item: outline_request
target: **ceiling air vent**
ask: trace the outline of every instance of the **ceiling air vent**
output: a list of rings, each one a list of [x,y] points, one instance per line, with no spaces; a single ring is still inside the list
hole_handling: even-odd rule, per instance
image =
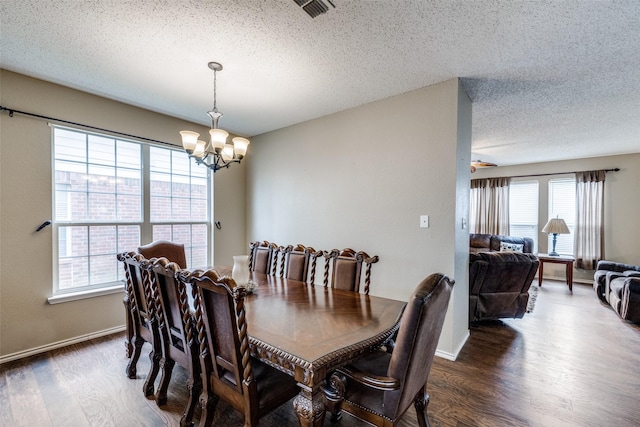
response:
[[[297,4],[303,8],[303,10],[313,18],[325,13],[329,10],[328,6],[321,0],[294,0]],[[331,0],[327,0],[329,4],[335,8],[335,6]]]

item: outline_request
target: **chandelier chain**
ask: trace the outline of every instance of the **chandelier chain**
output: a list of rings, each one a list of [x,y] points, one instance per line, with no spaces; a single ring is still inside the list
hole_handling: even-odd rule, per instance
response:
[[[214,70],[214,98],[213,111],[216,112],[217,112],[217,70]]]

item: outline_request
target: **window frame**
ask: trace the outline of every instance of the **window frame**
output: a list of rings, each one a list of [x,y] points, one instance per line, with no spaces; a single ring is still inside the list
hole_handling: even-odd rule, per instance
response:
[[[195,220],[190,216],[187,220],[167,219],[151,222],[151,154],[152,148],[169,151],[169,158],[178,154],[186,156],[178,146],[155,144],[130,137],[126,138],[72,127],[51,124],[52,173],[52,256],[53,260],[52,295],[47,301],[52,304],[124,291],[124,272],[116,260],[115,264],[118,269],[107,274],[115,273],[115,280],[61,289],[60,271],[61,255],[59,248],[61,228],[78,226],[88,228],[97,226],[116,227],[116,253],[121,252],[123,248],[118,247],[117,227],[137,226],[139,230],[139,239],[137,246],[154,241],[153,234],[154,226],[161,225],[177,226],[190,225],[189,231],[193,233],[193,225],[204,226],[206,237],[206,263],[210,265],[213,252],[213,173],[205,167],[188,158],[188,174],[181,177],[188,177],[190,184],[194,176],[194,168],[201,168],[195,174],[200,184],[205,183],[207,188],[201,191],[206,197],[199,197],[200,202],[206,204],[206,214],[204,218]],[[82,134],[87,145],[91,136],[111,140],[116,144],[120,141],[138,145],[140,149],[140,219],[119,221],[117,217],[112,220],[90,220],[88,212],[82,220],[56,218],[57,213],[58,193],[57,171],[56,130]],[[91,250],[88,246],[83,255],[87,257],[87,275],[91,277],[90,264],[91,255]],[[88,174],[90,166],[89,154],[85,154],[84,162],[78,162],[85,166]],[[114,158],[114,171],[118,168],[117,154]],[[191,246],[185,242],[185,248],[190,255]],[[171,169],[167,175],[173,180],[175,176]],[[89,185],[86,190],[87,195],[92,194]],[[204,245],[200,241],[200,258]],[[113,194],[117,198],[119,192],[115,189]],[[190,243],[194,241],[192,233],[189,238]],[[195,198],[189,193],[188,200]],[[128,247],[123,250],[137,250]],[[87,235],[87,244],[91,238]],[[190,256],[187,259],[189,265]]]

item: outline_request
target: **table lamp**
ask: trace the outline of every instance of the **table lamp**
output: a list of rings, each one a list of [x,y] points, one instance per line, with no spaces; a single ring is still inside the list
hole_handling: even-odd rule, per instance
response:
[[[564,220],[559,218],[551,218],[543,228],[542,232],[550,234],[553,234],[553,247],[552,252],[549,253],[550,256],[560,256],[556,251],[556,242],[558,234],[569,234],[570,230]]]

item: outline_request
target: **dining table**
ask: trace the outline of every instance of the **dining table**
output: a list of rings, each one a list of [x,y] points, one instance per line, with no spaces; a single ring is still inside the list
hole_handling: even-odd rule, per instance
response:
[[[252,272],[250,283],[255,286],[245,298],[247,329],[252,356],[293,377],[301,390],[292,402],[301,427],[322,426],[324,422],[326,402],[322,387],[325,380],[334,370],[351,362],[363,354],[381,346],[397,331],[406,302],[297,281],[275,276]]]

